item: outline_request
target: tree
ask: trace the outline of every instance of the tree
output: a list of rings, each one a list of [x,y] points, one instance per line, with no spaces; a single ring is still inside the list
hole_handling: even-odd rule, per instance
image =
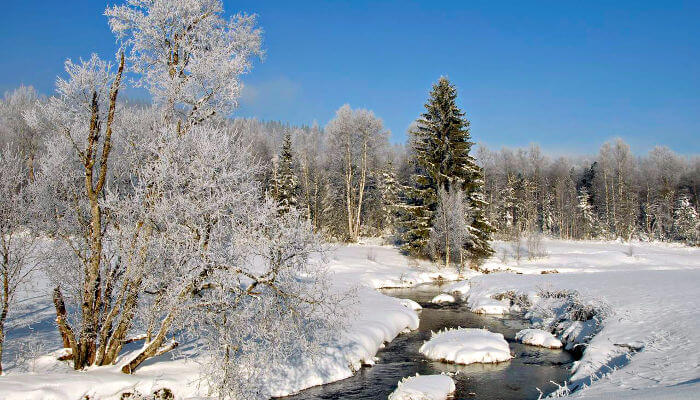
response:
[[[397,218],[397,207],[400,202],[401,190],[401,186],[396,177],[395,169],[391,160],[389,160],[381,172],[381,175],[379,179],[379,189],[381,200],[382,227],[386,230],[389,229],[394,230]]]
[[[278,202],[281,212],[288,212],[291,208],[295,208],[297,205],[296,191],[298,185],[294,170],[291,138],[291,134],[288,130],[285,134],[280,156],[279,157],[278,165],[276,166],[274,198]]]
[[[66,262],[74,268],[73,273],[62,277],[54,292],[58,326],[66,348],[70,348],[75,370],[97,363],[101,365],[105,349],[97,347],[99,343],[104,344],[111,332],[105,332],[103,321],[111,311],[107,302],[111,296],[110,267],[105,247],[105,233],[110,223],[103,201],[108,181],[117,98],[124,68],[124,57],[122,53],[116,74],[111,71],[111,66],[94,55],[87,61],[76,64],[68,60],[66,64],[67,80],[59,78],[57,82],[57,95],[51,98],[43,111],[42,119],[58,134],[49,146],[50,152],[41,165],[45,203],[44,209],[51,222],[47,229],[62,239],[69,256]],[[76,326],[68,322],[61,282],[82,282],[70,296],[80,304],[80,313]],[[40,118],[35,115],[32,120],[35,125]]]
[[[450,264],[451,259],[459,258],[462,266],[462,250],[477,239],[472,232],[469,219],[470,214],[465,201],[464,196],[462,191],[453,188],[450,193],[441,188],[438,193],[438,206],[435,213],[433,227],[430,234],[430,240],[429,244],[431,252],[434,258],[444,257],[444,262],[446,266]]]
[[[678,238],[692,245],[697,244],[700,239],[700,218],[697,211],[690,202],[687,196],[681,196],[678,201],[674,214],[674,229]]]
[[[342,176],[344,184],[344,200],[348,239],[352,242],[356,241],[360,234],[362,223],[363,206],[366,199],[365,193],[369,172],[377,163],[377,154],[379,150],[386,147],[388,132],[384,130],[382,120],[376,117],[373,112],[364,109],[352,110],[348,104],[337,110],[335,118],[328,123],[326,130],[328,137],[330,152],[339,158],[331,161],[338,174]]]
[[[8,145],[0,151],[0,375],[2,375],[2,364],[3,346],[6,336],[5,323],[18,288],[29,280],[33,271],[37,268],[38,264],[36,240],[35,235],[30,226],[33,206],[29,189],[29,176],[27,172],[29,168],[18,150]]]
[[[466,250],[474,260],[489,256],[492,252],[488,243],[491,233],[490,224],[485,220],[486,204],[483,195],[483,172],[469,153],[472,145],[469,129],[469,122],[456,104],[457,91],[444,76],[432,88],[429,101],[425,105],[426,112],[417,120],[416,127],[411,133],[412,137],[411,141],[417,166],[415,181],[416,185],[412,194],[422,198],[409,200],[413,207],[425,208],[421,210],[414,209],[413,213],[425,218],[437,209],[437,194],[439,190],[464,190],[474,217],[471,227],[476,238]],[[414,238],[406,238],[415,242],[407,247],[417,249],[421,254],[426,254],[427,232],[420,228],[421,220],[414,218],[414,226],[407,229]]]
[[[580,217],[579,228],[581,230],[581,234],[584,239],[589,239],[596,236],[596,231],[597,223],[593,208],[590,203],[590,197],[586,188],[582,188],[578,197],[578,209]]]
[[[37,107],[41,107],[44,101],[31,86],[22,86],[10,92],[5,93],[4,99],[0,101],[0,148],[4,149],[9,145],[21,153],[27,165],[27,170],[30,180],[34,180],[34,166],[38,155],[41,149],[43,139],[43,129],[32,127],[27,121],[24,115],[33,113]]]
[[[261,50],[262,32],[256,25],[256,15],[235,14],[228,20],[224,19],[223,3],[219,0],[127,0],[125,4],[107,8],[105,14],[109,19],[111,29],[127,50],[130,69],[139,76],[137,84],[148,89],[157,103],[162,106],[164,122],[177,124],[177,131],[184,134],[192,127],[205,121],[215,114],[226,115],[236,107],[242,88],[240,76],[247,73],[252,65],[252,58],[264,54]]]

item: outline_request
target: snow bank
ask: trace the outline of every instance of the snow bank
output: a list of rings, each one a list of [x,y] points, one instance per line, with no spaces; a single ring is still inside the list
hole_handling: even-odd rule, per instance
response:
[[[470,296],[468,302],[469,309],[473,312],[479,314],[489,314],[500,315],[508,313],[510,309],[510,305],[503,301],[496,300],[490,297],[484,296]]]
[[[555,332],[566,348],[583,351],[582,358],[574,364],[568,388],[573,391],[572,398],[599,399],[622,398],[648,399],[659,398],[694,398],[700,390],[700,370],[697,351],[689,350],[700,348],[700,314],[700,297],[696,294],[700,283],[700,249],[675,244],[607,241],[570,241],[545,239],[543,243],[549,256],[532,260],[508,258],[503,264],[504,252],[510,247],[508,242],[494,242],[495,256],[484,265],[520,273],[491,273],[471,278],[470,299],[488,298],[511,291],[528,300],[520,305],[535,327]],[[541,274],[556,269],[558,274]]]
[[[374,365],[376,361],[375,356],[379,349],[403,332],[418,329],[419,319],[417,312],[405,306],[403,301],[387,296],[367,287],[358,287],[357,292],[358,304],[356,305],[357,315],[351,327],[339,342],[329,346],[326,350],[326,356],[320,360],[309,360],[303,364],[276,370],[268,380],[273,396],[278,397],[290,395],[310,387],[345,379],[351,376],[364,365]]]
[[[415,311],[417,311],[422,310],[422,306],[420,304],[413,300],[409,299],[397,299],[403,306]]]
[[[535,346],[551,348],[553,349],[560,348],[563,346],[560,340],[559,340],[549,332],[539,329],[526,329],[519,331],[516,335],[516,340],[517,340],[523,343]]]
[[[351,324],[336,343],[328,343],[321,359],[303,360],[297,364],[271,369],[268,377],[260,377],[275,396],[286,396],[310,387],[348,378],[363,366],[375,364],[377,351],[400,334],[418,328],[420,305],[410,300],[400,300],[382,294],[374,289],[382,287],[406,287],[436,280],[450,280],[458,278],[455,271],[440,269],[426,263],[420,264],[409,260],[394,247],[371,245],[340,246],[332,252],[328,265],[332,278],[332,286],[336,291],[354,293],[356,300]],[[33,371],[29,373],[17,368],[8,368],[0,380],[0,400],[78,399],[86,395],[94,399],[120,399],[123,392],[137,392],[146,396],[161,388],[169,388],[178,398],[195,398],[206,396],[208,392],[207,382],[201,374],[201,365],[209,362],[203,355],[186,353],[185,349],[150,360],[132,375],[120,373],[120,365],[94,368],[79,372],[73,371],[67,363],[55,361],[55,352],[60,351],[61,341],[55,326],[55,313],[51,304],[50,289],[45,289],[46,295],[38,296],[33,292],[32,311],[17,315],[32,315],[32,330],[26,334],[41,342],[45,352],[54,355],[41,357],[33,362]],[[5,343],[8,358],[17,353],[17,340],[12,339]],[[10,324],[19,322],[13,314]],[[125,354],[121,360],[130,358]]]
[[[468,294],[470,287],[468,279],[462,281],[456,282],[449,285],[445,288],[445,292],[451,293],[459,295],[463,297]]]
[[[487,363],[494,363],[506,361],[512,358],[509,346],[503,335],[483,329],[467,328],[445,330],[437,333],[433,333],[432,338],[421,346],[420,352],[429,358],[435,360],[451,362],[458,364]]]
[[[396,390],[389,395],[388,400],[446,400],[449,396],[455,392],[456,388],[453,379],[446,375],[422,375],[415,375],[417,376],[405,378],[400,381]]]
[[[431,301],[431,303],[439,304],[444,303],[453,303],[455,302],[455,298],[451,295],[445,293],[441,293],[433,298]]]

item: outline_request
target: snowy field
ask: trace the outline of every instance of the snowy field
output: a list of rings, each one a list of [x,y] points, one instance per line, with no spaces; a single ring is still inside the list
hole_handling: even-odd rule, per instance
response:
[[[461,281],[454,271],[444,271],[426,263],[419,263],[403,256],[394,248],[373,243],[336,247],[328,257],[335,287],[341,291],[351,290],[355,299],[353,323],[340,342],[328,346],[323,362],[294,366],[275,373],[269,384],[279,396],[351,376],[362,365],[373,364],[378,350],[402,332],[417,328],[419,320],[416,304],[387,297],[374,289],[385,287],[408,287],[438,279],[458,281],[445,287],[453,296],[466,296],[471,307],[500,304],[499,309],[526,311],[536,327],[555,332],[565,345],[583,347],[583,357],[576,365],[569,388],[579,388],[571,395],[577,398],[698,398],[700,386],[700,249],[663,244],[628,244],[613,242],[575,242],[544,240],[548,255],[542,258],[514,260],[511,243],[495,242],[497,254],[483,266],[494,273],[482,274],[467,273],[469,280]],[[92,368],[85,372],[73,372],[67,363],[54,361],[60,350],[60,341],[53,322],[54,312],[49,296],[27,296],[21,303],[21,310],[11,317],[6,360],[9,370],[0,379],[0,399],[76,399],[88,394],[93,398],[118,399],[123,391],[147,393],[166,386],[180,398],[207,395],[207,389],[199,375],[200,365],[207,360],[198,355],[186,360],[187,345],[178,352],[149,361],[132,376],[119,373],[119,366]],[[586,321],[564,320],[566,306],[578,306],[566,310],[586,313],[591,310],[596,317]]]
[[[563,314],[561,299],[546,298],[548,294],[577,291],[576,302],[605,314],[600,326],[592,330],[584,321],[560,322],[562,341],[573,344],[590,340],[584,347],[583,358],[576,364],[569,388],[578,386],[572,397],[589,399],[632,398],[641,399],[672,398],[700,398],[700,281],[700,249],[660,243],[574,242],[555,240],[544,240],[547,255],[541,259],[514,261],[512,243],[494,243],[497,253],[485,266],[489,271],[511,269],[511,272],[486,274],[470,280],[469,302],[477,305],[483,299],[511,291],[515,294],[514,306],[529,308],[531,318],[543,326],[550,326]],[[598,334],[588,337],[598,329]]]

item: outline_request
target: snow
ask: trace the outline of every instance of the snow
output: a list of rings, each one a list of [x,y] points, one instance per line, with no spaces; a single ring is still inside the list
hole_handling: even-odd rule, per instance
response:
[[[561,342],[549,332],[539,329],[524,329],[516,333],[516,339],[524,344],[555,349],[563,346]]]
[[[413,300],[409,299],[398,299],[399,301],[403,306],[415,311],[417,311],[422,310],[422,306],[420,304]]]
[[[351,325],[338,341],[327,346],[321,359],[309,360],[272,371],[265,381],[274,396],[290,395],[306,388],[348,378],[363,366],[375,364],[377,351],[400,334],[418,328],[420,305],[412,300],[392,298],[375,290],[384,287],[406,287],[439,280],[456,280],[459,274],[452,270],[440,269],[430,263],[413,261],[402,255],[396,248],[372,243],[336,247],[331,250],[328,260],[333,286],[337,291],[351,293],[354,299]],[[10,317],[10,326],[29,325],[28,314],[37,317],[31,323],[31,329],[15,329],[6,343],[6,359],[14,358],[19,351],[15,334],[21,334],[23,339],[42,342],[43,355],[33,361],[31,369],[11,365],[0,379],[0,398],[4,400],[19,399],[72,399],[86,396],[102,399],[119,399],[125,391],[149,394],[160,388],[169,388],[179,398],[199,397],[206,396],[208,388],[200,372],[207,359],[184,345],[175,353],[164,355],[148,361],[131,376],[119,372],[121,365],[91,368],[86,372],[74,372],[68,363],[55,360],[62,344],[54,323],[55,316],[48,288],[43,286],[40,297],[33,294],[20,302],[27,307]]]
[[[661,398],[692,399],[700,392],[700,335],[700,295],[700,249],[661,243],[546,240],[542,242],[548,254],[545,258],[516,260],[504,253],[510,243],[494,242],[496,254],[482,266],[489,274],[467,271],[469,279],[444,286],[444,292],[468,297],[467,304],[473,310],[506,312],[519,307],[533,323],[533,327],[551,332],[568,348],[583,350],[582,359],[575,364],[569,389],[575,389],[570,396],[583,399],[632,398],[646,400]],[[206,383],[199,374],[200,364],[207,361],[200,355],[192,355],[184,344],[178,352],[150,360],[132,376],[119,373],[119,366],[93,368],[83,372],[74,372],[67,363],[54,360],[60,349],[60,339],[56,331],[50,293],[40,282],[35,282],[33,291],[19,300],[20,308],[10,316],[5,358],[6,374],[0,377],[0,399],[73,399],[88,395],[92,398],[118,399],[123,392],[136,390],[145,395],[165,386],[174,391],[176,398],[201,397],[207,394]],[[416,302],[391,298],[374,290],[383,287],[407,287],[440,279],[453,281],[459,277],[455,272],[408,259],[394,248],[373,243],[335,247],[328,260],[336,290],[352,290],[355,299],[353,323],[341,340],[327,346],[323,360],[295,365],[273,373],[268,383],[276,395],[290,394],[311,386],[349,377],[362,365],[374,363],[377,351],[402,332],[416,328],[419,322]],[[595,310],[601,314],[594,319],[572,320],[567,307]],[[497,300],[493,297],[510,291],[528,301],[511,307],[509,299]],[[41,347],[33,358],[24,354],[31,343]],[[19,366],[13,361],[17,358],[32,361]],[[452,345],[444,351],[456,352]],[[553,269],[559,273],[542,274]]]
[[[451,295],[445,293],[441,293],[433,298],[430,303],[440,304],[445,303],[453,303],[457,300]]]
[[[469,298],[468,305],[471,311],[478,314],[489,314],[500,315],[508,313],[510,309],[509,305],[503,301],[496,300],[489,297],[470,296]]]
[[[464,280],[466,281],[462,281],[450,284],[445,288],[445,291],[451,293],[459,295],[463,297],[464,297],[468,294],[470,286],[468,280]]]
[[[700,295],[700,249],[676,244],[610,241],[568,241],[546,239],[542,242],[549,256],[531,260],[502,259],[510,243],[494,242],[496,253],[483,267],[495,273],[484,274],[470,279],[469,304],[510,291],[526,297],[531,304],[522,307],[538,329],[554,330],[566,348],[583,350],[582,358],[574,366],[569,389],[573,389],[572,397],[590,399],[627,398],[647,399],[662,398],[696,398],[700,390],[700,335]],[[601,312],[601,318],[582,321],[567,319],[566,304],[591,307]],[[567,293],[563,291],[575,291],[579,294],[571,301],[543,296],[547,293]],[[541,274],[552,269],[559,273]]]
[[[430,340],[420,347],[420,352],[431,359],[465,365],[475,363],[494,363],[506,361],[512,358],[508,343],[502,334],[491,332],[485,329],[466,328],[444,330],[433,334]]]
[[[422,375],[415,375],[417,376],[405,378],[400,381],[396,390],[389,395],[388,400],[446,400],[456,389],[454,382],[452,378],[444,374],[438,375]]]

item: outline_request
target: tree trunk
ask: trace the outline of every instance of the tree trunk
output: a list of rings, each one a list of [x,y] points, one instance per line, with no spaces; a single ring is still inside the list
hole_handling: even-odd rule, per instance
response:
[[[4,257],[3,273],[2,302],[0,305],[0,375],[1,376],[3,372],[2,366],[3,344],[4,346],[5,332],[4,327],[9,308],[9,278],[8,261],[7,252],[3,255]]]
[[[367,168],[367,139],[365,138],[363,145],[363,150],[361,172],[361,177],[359,185],[359,195],[357,205],[357,210],[354,227],[355,231],[354,235],[356,238],[359,237],[360,232],[361,220],[361,215],[363,199],[364,191],[366,182]]]
[[[353,223],[353,213],[354,207],[352,203],[352,178],[353,174],[352,167],[352,158],[350,137],[348,133],[346,145],[345,175],[346,191],[347,220],[348,224],[349,238],[351,242],[355,242],[357,238],[354,234]]]

